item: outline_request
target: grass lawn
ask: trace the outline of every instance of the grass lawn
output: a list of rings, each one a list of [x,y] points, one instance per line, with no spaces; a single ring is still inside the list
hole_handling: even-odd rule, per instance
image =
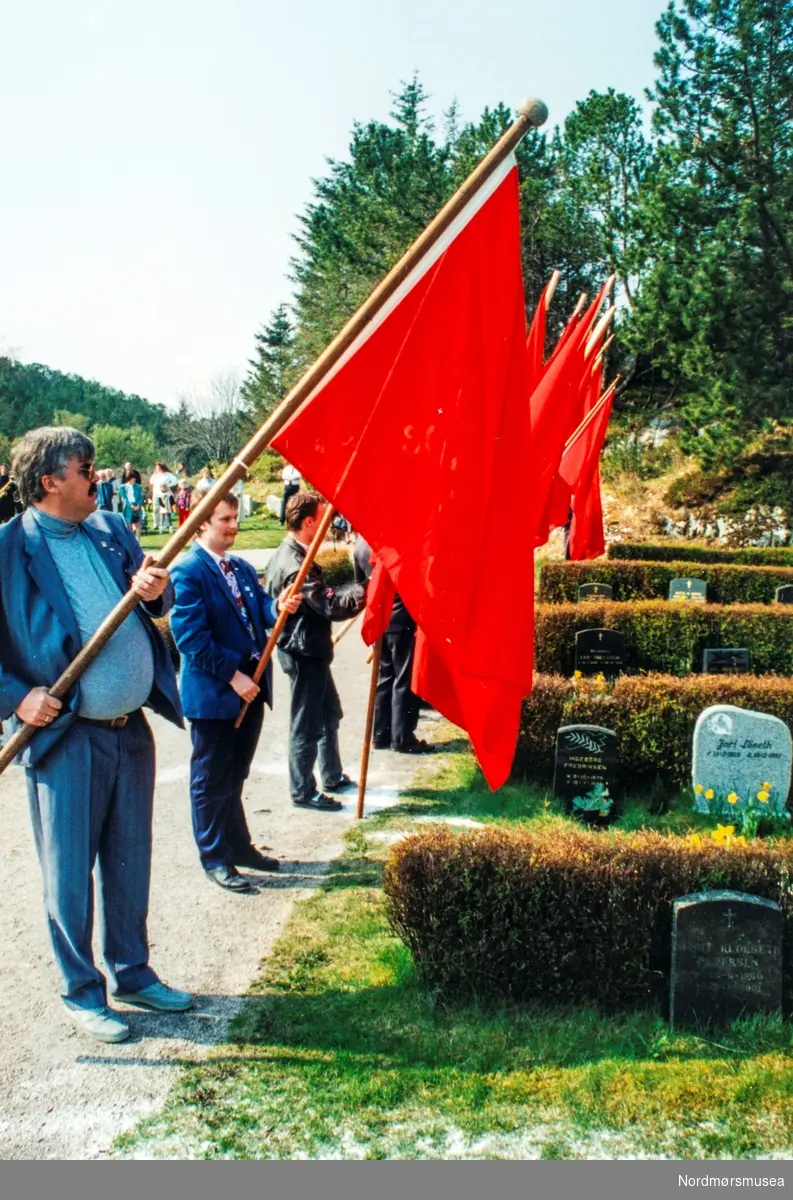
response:
[[[284,529],[276,518],[270,516],[254,515],[244,521],[235,543],[234,550],[276,548],[284,538]],[[147,533],[141,537],[141,547],[145,550],[150,551],[162,548],[168,539],[169,534]]]
[[[543,788],[511,786],[491,795],[465,751],[426,771],[425,782],[406,795],[402,804],[354,828],[324,887],[299,904],[232,1029],[232,1044],[216,1048],[206,1062],[187,1067],[165,1110],[116,1143],[116,1155],[258,1158],[439,1158],[790,1157],[793,1146],[793,1080],[790,1025],[776,1018],[751,1019],[717,1032],[670,1034],[663,1018],[649,1011],[608,1018],[592,1010],[521,1008],[444,1010],[419,985],[409,954],[388,928],[379,880],[388,844],[422,818],[463,818],[502,824],[566,820],[552,811]],[[639,801],[628,805],[621,825],[679,831],[713,823],[691,815],[682,797],[670,812],[653,818]]]

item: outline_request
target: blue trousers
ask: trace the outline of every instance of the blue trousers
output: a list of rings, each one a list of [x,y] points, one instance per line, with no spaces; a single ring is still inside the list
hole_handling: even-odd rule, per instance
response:
[[[106,982],[93,960],[94,866],[100,899],[99,912],[103,953],[114,992],[139,991],[158,980],[148,963],[147,920],[151,856],[151,833],[155,762],[153,738],[145,717],[138,711],[122,729],[115,730],[78,721],[36,767],[26,769],[32,825],[43,877],[45,906],[54,953],[64,979],[63,999],[77,1007],[96,1008],[106,1004]]]
[[[202,865],[207,870],[223,865],[232,865],[251,848],[251,838],[242,803],[242,792],[259,739],[264,715],[264,701],[261,693],[251,704],[239,729],[235,731],[233,719],[195,719],[191,723],[192,754],[190,780],[191,809],[194,834]]]

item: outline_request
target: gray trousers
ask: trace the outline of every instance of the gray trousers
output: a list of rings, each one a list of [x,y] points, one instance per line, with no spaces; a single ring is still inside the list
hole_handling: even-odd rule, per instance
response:
[[[151,833],[155,762],[153,737],[145,717],[138,711],[121,730],[77,722],[38,765],[26,770],[31,817],[44,885],[44,900],[53,950],[64,980],[63,999],[77,1007],[96,1008],[106,1003],[106,980],[94,964],[92,946],[95,864],[103,953],[114,992],[134,992],[158,981],[148,962],[147,920],[151,856]]]
[[[338,736],[339,724],[343,714],[329,664],[321,660],[292,655],[279,650],[279,661],[290,682],[291,692],[289,758],[289,772],[290,794],[293,801],[310,800],[318,791],[313,767],[318,763],[323,788],[330,790],[339,782],[343,773],[339,751]]]

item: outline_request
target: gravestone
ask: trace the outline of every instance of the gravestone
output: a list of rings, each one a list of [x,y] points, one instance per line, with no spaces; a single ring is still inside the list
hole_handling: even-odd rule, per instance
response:
[[[695,810],[702,812],[712,811],[703,791],[712,789],[715,794],[713,804],[717,811],[720,802],[723,811],[733,810],[733,806],[726,803],[726,796],[734,792],[738,797],[737,807],[741,808],[761,790],[764,783],[769,783],[767,804],[770,812],[780,812],[784,810],[790,786],[793,757],[793,742],[787,725],[777,717],[728,705],[717,705],[706,708],[698,717],[694,731],[692,765],[692,785],[704,789],[695,798]]]
[[[578,592],[578,601],[592,600],[603,601],[609,601],[613,599],[613,590],[612,585],[604,583],[593,582],[579,585]]]
[[[554,795],[566,801],[568,805],[574,798],[587,796],[598,783],[608,788],[612,801],[616,801],[616,788],[617,740],[615,732],[603,727],[591,725],[572,725],[560,727],[557,733],[554,779]]]
[[[705,603],[707,599],[707,585],[705,581],[698,579],[685,577],[687,578],[675,578],[669,582],[668,599],[672,601],[680,601],[698,603]]]
[[[606,676],[615,676],[622,670],[624,659],[624,635],[619,631],[595,628],[579,631],[575,639],[575,669],[586,675],[602,673]]]
[[[734,674],[749,673],[751,668],[751,658],[750,651],[745,648],[706,648],[703,652],[703,674]]]
[[[775,591],[775,602],[782,604],[793,604],[793,585],[785,585],[778,587]]]
[[[749,894],[724,890],[688,894],[673,903],[672,948],[670,983],[670,1025],[711,1021],[727,1022],[750,1013],[779,1011],[782,1003],[782,914],[779,905],[770,900]]]

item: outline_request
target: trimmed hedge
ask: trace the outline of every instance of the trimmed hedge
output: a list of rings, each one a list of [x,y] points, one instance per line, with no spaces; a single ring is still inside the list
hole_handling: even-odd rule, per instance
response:
[[[521,723],[513,766],[513,775],[549,783],[553,775],[556,734],[559,727],[568,724],[597,724],[613,729],[617,735],[618,768],[623,783],[639,788],[660,776],[671,789],[690,788],[693,733],[696,720],[703,709],[714,704],[729,704],[774,715],[793,728],[793,679],[771,677],[699,675],[682,679],[667,675],[621,676],[608,686],[590,680],[572,681],[561,676],[537,674],[531,695],[524,699]]]
[[[546,562],[541,567],[539,593],[540,602],[577,602],[579,584],[594,582],[611,584],[615,601],[667,599],[670,580],[681,577],[695,577],[707,581],[709,602],[722,604],[743,603],[770,603],[774,601],[776,587],[793,584],[793,567],[751,566],[736,564],[705,564],[680,561],[668,563],[617,560],[594,562]]]
[[[793,547],[709,547],[690,542],[672,540],[665,543],[638,543],[626,542],[609,544],[606,557],[610,560],[649,560],[658,562],[675,561],[691,561],[699,563],[731,563],[760,566],[765,565],[793,566]]]
[[[625,636],[626,672],[649,671],[681,675],[701,670],[704,647],[747,647],[751,653],[752,670],[756,675],[770,674],[793,675],[793,606],[733,605],[701,605],[656,600],[629,603],[540,604],[535,613],[535,669],[546,674],[570,674],[573,668],[573,654],[576,632],[590,628],[618,629]]]
[[[556,826],[542,830],[507,831],[496,827],[464,836],[440,828],[409,837],[394,847],[386,863],[384,882],[388,915],[393,929],[409,948],[423,982],[446,1000],[538,1000],[551,1003],[590,1003],[612,1011],[668,999],[672,903],[679,896],[712,888],[732,889],[774,899],[783,910],[785,955],[784,999],[789,1011],[793,992],[793,843],[752,842],[744,848],[723,848],[710,841],[695,847],[681,838],[650,833],[601,835]]]

